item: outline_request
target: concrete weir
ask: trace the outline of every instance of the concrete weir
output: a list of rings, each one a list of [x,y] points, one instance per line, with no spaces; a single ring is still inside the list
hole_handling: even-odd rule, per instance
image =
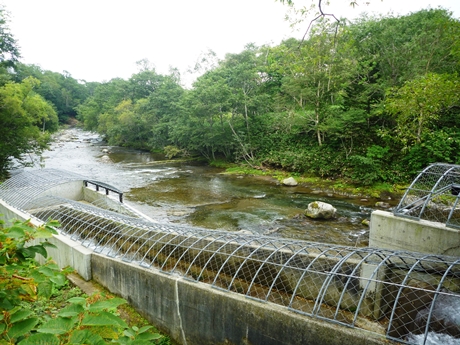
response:
[[[0,212],[6,220],[31,218],[35,225],[52,218],[60,222],[59,235],[50,240],[58,247],[48,253],[61,266],[72,266],[85,280],[94,280],[127,300],[149,320],[181,344],[385,344],[391,343],[422,344],[434,333],[453,338],[460,337],[459,323],[444,313],[442,306],[447,304],[460,314],[460,262],[459,258],[379,248],[356,248],[195,228],[155,222],[123,204],[122,197],[115,187],[82,178],[74,174],[45,169],[12,178],[0,186]],[[59,196],[58,190],[64,191],[65,197]]]
[[[92,265],[93,279],[103,284],[112,291],[124,297],[138,310],[142,310],[145,316],[170,334],[175,340],[182,344],[312,344],[387,344],[382,336],[376,336],[360,330],[348,328],[308,317],[288,310],[275,304],[262,303],[239,294],[229,293],[205,284],[193,282],[178,275],[164,274],[100,255],[94,255]]]

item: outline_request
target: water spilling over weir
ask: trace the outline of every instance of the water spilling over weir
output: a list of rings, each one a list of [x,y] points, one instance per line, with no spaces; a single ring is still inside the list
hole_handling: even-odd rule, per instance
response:
[[[370,335],[382,336],[389,340],[409,344],[432,344],[435,338],[442,339],[442,344],[459,344],[460,335],[460,258],[365,247],[358,248],[223,231],[217,231],[155,222],[144,217],[121,202],[120,192],[115,188],[103,183],[88,180],[79,175],[52,169],[45,169],[18,174],[0,186],[0,200],[42,221],[52,219],[60,221],[60,233],[97,253],[125,262],[201,284],[205,284],[225,293],[241,295],[253,300],[278,306],[308,319],[320,320],[358,330],[364,330]]]

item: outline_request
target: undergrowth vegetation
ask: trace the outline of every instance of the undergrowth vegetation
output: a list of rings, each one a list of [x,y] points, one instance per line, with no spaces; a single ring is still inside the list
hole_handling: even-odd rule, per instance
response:
[[[140,324],[134,325],[121,316],[126,313],[125,300],[109,294],[99,293],[88,296],[78,288],[71,285],[65,275],[73,271],[69,269],[61,270],[51,259],[47,258],[47,248],[55,246],[46,240],[56,233],[55,227],[59,225],[52,221],[40,227],[34,227],[29,221],[24,222],[15,222],[11,227],[0,226],[0,344],[40,345],[45,344],[137,344],[169,344],[169,339],[161,335],[144,321]],[[45,264],[39,265],[34,258],[38,254],[48,259]],[[32,239],[42,239],[41,244],[29,245]]]

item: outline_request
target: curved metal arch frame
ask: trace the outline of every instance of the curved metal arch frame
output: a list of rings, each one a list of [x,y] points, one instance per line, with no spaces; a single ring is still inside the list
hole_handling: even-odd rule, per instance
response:
[[[455,210],[460,211],[458,207],[460,200],[460,192],[455,196],[449,193],[455,185],[456,189],[460,184],[460,165],[447,164],[441,163],[434,163],[422,170],[412,182],[405,192],[398,205],[393,211],[393,215],[419,220],[428,220],[443,223],[447,226],[454,228],[460,228],[460,221],[454,222],[452,221]],[[438,209],[431,207],[431,212],[427,214],[430,205],[436,205],[434,198],[438,196],[445,201],[448,194],[451,205],[446,206],[450,208],[447,215],[444,214],[444,204],[438,202]]]
[[[144,243],[149,245],[139,263],[142,266],[153,246],[160,244],[161,248],[157,252],[157,257],[161,252],[167,256],[160,266],[154,257],[149,264],[149,268],[157,267],[161,271],[168,274],[179,273],[185,278],[198,282],[204,271],[216,255],[223,255],[227,256],[211,284],[215,288],[230,292],[238,275],[248,261],[256,261],[259,265],[248,282],[249,287],[245,293],[246,297],[267,303],[278,279],[285,269],[292,268],[302,272],[294,288],[287,308],[292,311],[350,327],[356,327],[356,323],[363,300],[371,283],[382,283],[375,277],[380,268],[392,264],[408,269],[408,274],[399,286],[390,318],[390,326],[394,320],[394,310],[399,300],[402,290],[406,286],[411,272],[421,270],[429,270],[433,261],[444,266],[444,274],[436,291],[439,292],[445,279],[460,260],[450,261],[445,258],[432,255],[423,256],[413,253],[367,248],[357,248],[289,240],[270,237],[239,234],[161,224],[150,224],[141,220],[118,215],[104,210],[93,210],[93,206],[83,205],[78,211],[87,211],[93,216],[102,217],[106,223],[99,222],[99,227],[115,222],[120,222],[116,230],[122,231],[128,229],[129,238],[122,238],[118,243],[116,252],[111,246],[106,255],[113,257],[120,257],[124,261],[133,261],[141,249],[137,248],[133,255],[129,255],[129,249],[136,244]],[[370,276],[366,278],[367,282],[359,298],[358,305],[350,323],[342,321],[338,318],[341,303],[346,289],[364,263],[370,263],[376,265]],[[313,310],[309,313],[295,308],[293,303],[304,277],[311,273],[326,275],[314,304]],[[333,278],[340,275],[344,277],[344,289],[341,293],[332,317],[328,318],[320,314],[324,304],[327,291]],[[252,296],[251,291],[259,274],[265,265],[279,266],[279,270],[262,298]],[[190,278],[190,269],[198,261],[199,255],[195,255],[186,269],[177,271],[177,266],[191,251],[196,251],[200,254],[206,251],[210,254],[205,262],[201,264],[201,271],[195,279]],[[223,285],[217,281],[224,266],[233,258],[240,259],[239,264],[234,271],[230,283]],[[314,266],[325,259],[336,259],[335,265],[329,271],[319,272]],[[306,267],[290,266],[299,255],[308,256],[312,258]],[[340,269],[353,257],[357,257],[356,264],[352,271],[346,274],[340,273]],[[288,252],[290,256],[283,264],[273,259],[280,253]],[[103,239],[93,245],[94,250],[101,251]],[[78,236],[82,242],[89,240],[90,235],[83,237],[71,232],[66,233]],[[177,261],[167,269],[167,262],[174,256]],[[167,246],[174,247],[167,255],[164,251]],[[115,231],[111,231],[109,242],[115,238]],[[121,248],[130,243],[126,252],[122,252]],[[180,247],[182,251],[180,255],[174,255]],[[86,230],[80,227],[76,231],[81,233]],[[435,304],[430,305],[431,313]],[[209,249],[218,244],[217,249]],[[241,251],[249,246],[250,250]],[[229,252],[224,249],[234,248]],[[196,245],[202,241],[204,245]],[[260,253],[263,258],[257,258]],[[97,229],[91,232],[97,233]]]
[[[39,170],[25,171],[19,174],[13,176],[1,184],[0,185],[0,199],[2,199],[11,205],[21,210],[24,210],[26,204],[32,202],[41,194],[53,187],[67,183],[71,181],[82,180],[83,182],[84,177],[78,174],[58,169],[43,169]]]
[[[410,288],[409,280],[414,272],[429,272],[438,267],[439,282],[433,292],[435,297],[429,307],[429,315],[425,330],[425,342],[427,336],[437,297],[443,293],[444,285],[450,276],[460,280],[460,259],[400,251],[340,246],[329,244],[297,241],[274,237],[249,235],[210,230],[177,225],[155,223],[66,199],[48,196],[33,201],[43,206],[43,213],[37,217],[45,221],[54,216],[67,215],[66,210],[74,209],[73,224],[66,224],[59,229],[62,234],[79,241],[96,252],[128,262],[137,261],[140,266],[158,270],[164,273],[181,275],[185,279],[200,282],[206,270],[215,270],[215,277],[205,282],[217,289],[241,294],[264,303],[273,302],[276,297],[270,298],[276,291],[290,295],[288,300],[275,302],[294,312],[351,327],[356,327],[357,320],[371,284],[386,284],[396,290],[394,299],[389,306],[387,338],[407,343],[404,339],[391,338],[388,332],[396,317],[395,310],[400,300],[404,288]],[[365,282],[360,288],[356,309],[351,315],[351,322],[347,323],[339,319],[340,307],[347,289],[357,277]],[[301,289],[305,289],[306,279],[311,274],[322,275],[324,279],[320,280],[318,293],[312,302],[313,306],[311,313],[297,307],[293,301],[299,296],[303,298]],[[343,278],[342,289],[335,304],[328,306],[333,312],[329,318],[320,312],[327,304],[326,295],[336,277]],[[396,283],[383,281],[377,277],[379,272],[383,268],[403,270],[407,273],[402,280]],[[261,295],[252,292],[266,266],[277,268]],[[232,288],[242,271],[247,268],[249,263],[254,271],[243,275],[247,280],[247,290],[239,292]],[[235,267],[230,271],[231,279],[218,280],[229,260],[235,260]],[[368,276],[361,277],[358,273],[365,263],[375,266]],[[296,272],[292,282],[285,286],[282,277],[289,269]],[[432,194],[448,173],[444,173],[431,189]],[[191,271],[195,265],[200,268],[199,273],[192,276]],[[340,271],[350,262],[354,262],[351,270]],[[219,263],[221,267],[210,267],[211,263]],[[157,259],[160,254],[166,258],[163,262]],[[450,295],[460,299],[456,292]],[[71,230],[72,225],[77,227]]]

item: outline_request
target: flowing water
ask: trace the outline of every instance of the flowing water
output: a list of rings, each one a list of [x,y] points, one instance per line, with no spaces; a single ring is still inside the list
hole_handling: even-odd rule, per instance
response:
[[[60,133],[53,144],[51,150],[44,153],[41,163],[42,167],[63,169],[75,172],[92,179],[111,184],[125,192],[125,201],[158,222],[170,222],[213,229],[233,231],[247,231],[253,233],[313,241],[350,245],[366,245],[368,228],[360,222],[369,218],[376,200],[367,200],[324,193],[308,186],[287,187],[272,178],[243,175],[225,175],[224,170],[197,163],[180,161],[168,161],[161,155],[118,147],[108,147],[97,134],[70,128]],[[312,220],[302,215],[311,201],[322,201],[332,204],[337,210],[337,217],[333,220]]]

